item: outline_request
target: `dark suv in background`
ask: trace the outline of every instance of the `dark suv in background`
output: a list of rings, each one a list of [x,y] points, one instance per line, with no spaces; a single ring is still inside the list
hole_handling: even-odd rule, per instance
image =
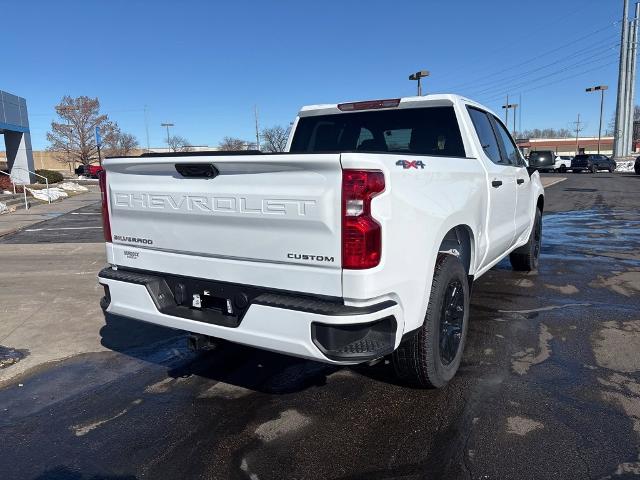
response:
[[[540,171],[554,171],[556,153],[552,151],[541,150],[539,151],[533,151],[529,153],[528,161],[530,167],[533,167]]]
[[[571,168],[574,173],[580,172],[584,170],[595,174],[598,170],[606,170],[610,172],[614,171],[616,167],[616,162],[607,156],[598,154],[579,154],[574,157],[571,163]]]
[[[635,173],[638,175],[640,175],[640,156],[636,158],[634,166]]]

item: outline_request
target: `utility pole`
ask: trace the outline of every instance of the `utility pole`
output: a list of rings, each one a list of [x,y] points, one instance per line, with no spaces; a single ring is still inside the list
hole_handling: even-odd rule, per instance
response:
[[[508,125],[508,113],[509,107],[508,109],[509,101],[509,97],[508,93],[506,97],[506,101],[505,105],[502,106],[503,109],[505,109],[505,125]]]
[[[579,155],[579,132],[583,129],[579,127],[582,123],[580,120],[580,115],[578,112],[577,121],[573,122],[575,126],[576,136],[576,146],[575,155]]]
[[[144,113],[145,125],[146,135],[147,153],[150,153],[149,132],[148,113],[148,109],[147,105],[144,105]]]
[[[511,104],[508,103],[508,95],[507,98],[507,103],[504,105],[502,105],[502,108],[505,109],[505,125],[508,130],[508,113],[509,109],[514,109],[513,122],[513,134],[515,134],[516,126],[516,117],[517,119],[516,110],[518,106],[518,104],[517,103]]]
[[[627,63],[627,88],[625,89],[626,97],[626,111],[624,144],[624,156],[629,156],[632,152],[634,112],[635,94],[636,75],[637,45],[638,19],[640,15],[640,3],[635,3],[635,14],[634,19],[629,22],[628,44],[627,53],[628,60]]]
[[[430,72],[426,70],[422,70],[412,74],[409,76],[409,80],[416,81],[417,81],[417,95],[422,97],[422,93],[421,78],[425,78],[429,76],[430,76]]]
[[[259,130],[258,113],[257,105],[254,105],[255,126],[256,142],[256,150],[260,150]]]
[[[629,28],[628,21],[628,0],[623,0],[623,13],[621,25],[621,38],[619,62],[619,67],[616,108],[614,138],[613,157],[618,158],[624,156],[624,149],[623,140],[626,127],[625,123],[626,111],[626,100],[627,72],[627,64],[628,32]]]
[[[518,124],[518,129],[521,134],[522,130],[522,96],[523,95],[519,94],[519,107],[518,111],[519,115]]]
[[[170,148],[170,137],[169,128],[175,126],[173,123],[161,123],[162,128],[163,127],[166,127],[167,133],[167,143],[169,150]]]
[[[600,113],[599,124],[598,143],[597,147],[598,151],[598,154],[600,154],[601,141],[602,125],[603,114],[604,98],[604,92],[608,89],[608,85],[598,85],[600,86],[590,87],[585,90],[586,92],[601,91]]]

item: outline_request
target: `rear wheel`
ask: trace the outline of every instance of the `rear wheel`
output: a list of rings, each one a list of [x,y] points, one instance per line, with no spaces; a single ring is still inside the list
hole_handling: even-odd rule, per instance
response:
[[[590,172],[593,174],[597,173],[597,166],[593,164],[590,167]]]
[[[609,166],[608,171],[609,173],[613,173],[614,172],[614,168],[611,166]]]
[[[559,168],[559,172],[561,173],[565,173],[567,170],[567,169],[565,165],[561,165]]]
[[[456,256],[441,253],[437,258],[428,306],[424,321],[414,334],[400,345],[393,355],[393,363],[396,374],[403,382],[424,388],[437,388],[442,387],[453,378],[459,367],[462,357],[468,325],[470,291],[466,272],[461,262]]]
[[[527,243],[512,252],[509,258],[513,269],[517,271],[532,271],[537,270],[541,245],[542,225],[542,215],[540,209],[536,208],[534,224]]]

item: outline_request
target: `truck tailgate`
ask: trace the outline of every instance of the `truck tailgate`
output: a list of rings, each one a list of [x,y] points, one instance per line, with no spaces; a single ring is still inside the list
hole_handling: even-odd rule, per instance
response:
[[[341,270],[341,170],[339,154],[187,156],[136,158],[116,158],[105,161],[111,227],[113,244],[198,257],[216,258],[232,261],[306,265],[310,267]],[[207,179],[207,170],[214,176]]]

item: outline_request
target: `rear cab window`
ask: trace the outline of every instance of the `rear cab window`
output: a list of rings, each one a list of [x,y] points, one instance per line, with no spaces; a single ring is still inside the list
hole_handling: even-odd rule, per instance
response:
[[[298,153],[320,153],[355,152],[417,154],[435,156],[465,157],[466,153],[455,112],[453,107],[434,106],[436,107],[402,108],[390,110],[372,110],[324,115],[301,117],[298,122],[289,152]]]

